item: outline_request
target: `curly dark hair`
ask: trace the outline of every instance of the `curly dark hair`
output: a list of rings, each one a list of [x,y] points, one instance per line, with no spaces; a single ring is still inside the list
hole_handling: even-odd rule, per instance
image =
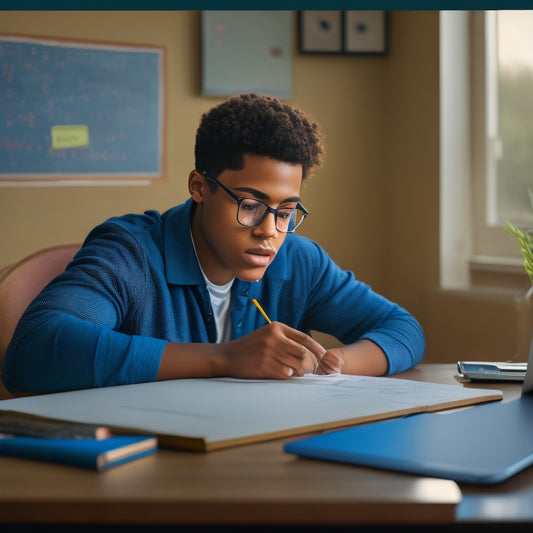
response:
[[[279,161],[302,165],[302,176],[305,180],[314,169],[321,165],[324,151],[321,133],[318,124],[301,110],[290,106],[271,96],[264,96],[253,93],[248,93],[231,97],[203,114],[196,134],[195,163],[197,171],[210,171],[218,175],[226,169],[239,170],[244,167],[243,154],[250,154],[267,156]]]

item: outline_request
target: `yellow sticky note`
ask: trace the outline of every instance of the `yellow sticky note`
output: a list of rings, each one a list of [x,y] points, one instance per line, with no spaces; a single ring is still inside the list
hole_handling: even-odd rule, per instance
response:
[[[62,149],[86,147],[89,146],[89,129],[87,125],[57,125],[51,127],[52,149],[57,150]]]

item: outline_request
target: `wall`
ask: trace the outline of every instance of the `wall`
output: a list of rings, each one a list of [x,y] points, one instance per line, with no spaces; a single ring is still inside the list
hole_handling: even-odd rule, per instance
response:
[[[481,331],[508,314],[514,293],[507,296],[503,306],[496,301],[474,299],[473,307],[465,306],[464,299],[446,296],[445,305],[438,289],[438,254],[439,158],[438,119],[439,97],[438,12],[390,12],[390,52],[385,57],[298,55],[295,14],[294,19],[294,97],[290,102],[302,107],[321,123],[327,139],[326,165],[303,187],[302,200],[312,213],[304,225],[302,233],[320,242],[341,266],[355,271],[356,276],[409,309],[422,322],[428,341],[427,362],[454,361],[471,353],[460,351],[473,331]],[[186,179],[193,166],[194,133],[201,113],[221,100],[200,96],[200,13],[185,11],[159,12],[13,12],[2,12],[0,32],[166,46],[167,56],[167,88],[166,123],[168,176],[164,182],[144,187],[44,187],[0,189],[0,266],[12,262],[39,248],[60,243],[80,241],[94,225],[112,215],[149,209],[164,210],[187,199]],[[503,321],[499,346],[483,353],[488,358],[501,358],[500,346],[515,340],[512,320]],[[495,311],[476,322],[476,309],[488,306]]]
[[[146,187],[44,187],[0,189],[0,221],[4,229],[0,235],[0,265],[14,261],[37,248],[63,242],[79,241],[93,225],[112,215],[151,208],[163,210],[187,198],[186,182],[189,171],[193,168],[193,142],[200,114],[221,100],[200,96],[200,13],[180,12],[4,12],[0,20],[0,32],[56,37],[162,45],[167,50],[167,181]],[[306,224],[306,233],[327,244],[328,248],[345,267],[361,269],[361,276],[378,283],[379,216],[380,187],[383,173],[382,150],[384,75],[388,58],[307,56],[297,54],[296,31],[294,41],[294,97],[291,101],[311,113],[323,126],[328,142],[327,163],[303,192],[305,202],[314,213]],[[344,246],[345,232],[365,253],[356,253],[356,247]],[[369,232],[367,221],[376,218]]]
[[[0,264],[9,263],[38,248],[64,242],[79,242],[93,226],[111,215],[153,208],[163,210],[186,198],[185,178],[192,165],[193,125],[207,103],[193,96],[198,87],[200,53],[195,43],[199,24],[197,15],[190,13],[169,14],[109,12],[3,12],[0,18],[0,32],[42,36],[163,45],[167,50],[168,97],[166,112],[170,156],[167,163],[168,177],[167,182],[144,187],[42,187],[11,189],[0,189],[0,219],[2,230],[0,236]]]

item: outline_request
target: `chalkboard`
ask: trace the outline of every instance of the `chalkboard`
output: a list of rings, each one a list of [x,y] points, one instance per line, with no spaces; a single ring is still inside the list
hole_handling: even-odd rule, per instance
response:
[[[152,179],[162,177],[163,158],[164,48],[92,44],[0,35],[0,180],[101,179],[147,178]]]

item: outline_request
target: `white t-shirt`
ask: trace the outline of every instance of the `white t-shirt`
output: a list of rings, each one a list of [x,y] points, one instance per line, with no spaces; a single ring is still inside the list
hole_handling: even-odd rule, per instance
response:
[[[210,282],[204,274],[213,309],[217,332],[217,342],[225,342],[230,340],[231,332],[231,315],[230,311],[231,297],[231,288],[234,282],[234,278],[222,286],[216,285]]]
[[[231,334],[231,315],[230,311],[231,297],[231,288],[235,278],[223,285],[217,285],[208,280],[202,268],[197,256],[193,238],[191,233],[191,239],[200,268],[207,285],[215,320],[217,335],[216,343],[229,341]]]

